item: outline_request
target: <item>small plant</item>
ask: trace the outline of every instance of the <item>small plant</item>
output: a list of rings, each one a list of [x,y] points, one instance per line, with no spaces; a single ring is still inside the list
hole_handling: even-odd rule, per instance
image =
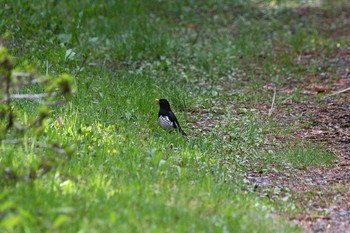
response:
[[[62,104],[68,100],[72,93],[72,76],[64,74],[56,78],[52,78],[47,76],[40,76],[32,72],[16,72],[13,59],[6,48],[0,46],[0,141],[2,145],[23,145],[33,145],[34,148],[42,148],[57,152],[57,153],[66,155],[69,153],[57,143],[46,142],[46,140],[38,140],[40,136],[45,132],[45,120],[50,116],[50,110],[49,106],[54,106]],[[26,114],[22,113],[19,107],[20,102],[31,101],[39,105],[33,116],[28,118]],[[9,166],[4,169],[7,178],[13,178],[28,177],[32,178],[36,177],[34,169],[30,171],[27,176],[18,176]],[[38,166],[45,172],[49,170],[47,166],[42,164]],[[42,90],[38,93],[31,90]]]

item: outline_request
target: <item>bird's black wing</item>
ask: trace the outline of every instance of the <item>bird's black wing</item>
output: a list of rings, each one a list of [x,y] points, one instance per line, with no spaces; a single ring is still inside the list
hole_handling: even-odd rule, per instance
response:
[[[174,128],[177,128],[179,131],[180,132],[184,135],[186,136],[186,134],[182,129],[175,115],[172,111],[169,111],[169,118],[173,123],[174,121]]]

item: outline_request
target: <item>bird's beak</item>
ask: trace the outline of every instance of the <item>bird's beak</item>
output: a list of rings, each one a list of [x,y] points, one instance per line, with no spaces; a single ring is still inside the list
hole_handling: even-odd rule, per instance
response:
[[[159,99],[155,99],[155,100],[158,104],[160,102]]]

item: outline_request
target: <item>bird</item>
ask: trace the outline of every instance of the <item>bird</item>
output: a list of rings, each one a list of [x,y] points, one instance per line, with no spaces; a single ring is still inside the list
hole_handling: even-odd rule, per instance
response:
[[[174,130],[176,130],[182,134],[182,135],[187,136],[187,135],[182,129],[175,115],[172,111],[170,107],[170,105],[167,99],[156,99],[156,102],[159,104],[160,108],[158,114],[158,123],[160,127],[166,131],[171,132]]]

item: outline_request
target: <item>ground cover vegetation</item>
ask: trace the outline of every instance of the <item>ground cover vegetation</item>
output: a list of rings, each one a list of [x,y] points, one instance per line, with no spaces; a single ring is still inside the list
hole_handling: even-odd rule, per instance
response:
[[[0,232],[261,232],[344,231],[349,225],[349,134],[349,97],[346,92],[336,93],[350,85],[349,61],[350,6],[348,1],[278,1],[244,0],[168,1],[155,0],[139,1],[2,1],[0,9],[0,73],[1,77],[0,220]],[[187,136],[164,132],[157,124],[158,107],[155,98],[168,98]]]

